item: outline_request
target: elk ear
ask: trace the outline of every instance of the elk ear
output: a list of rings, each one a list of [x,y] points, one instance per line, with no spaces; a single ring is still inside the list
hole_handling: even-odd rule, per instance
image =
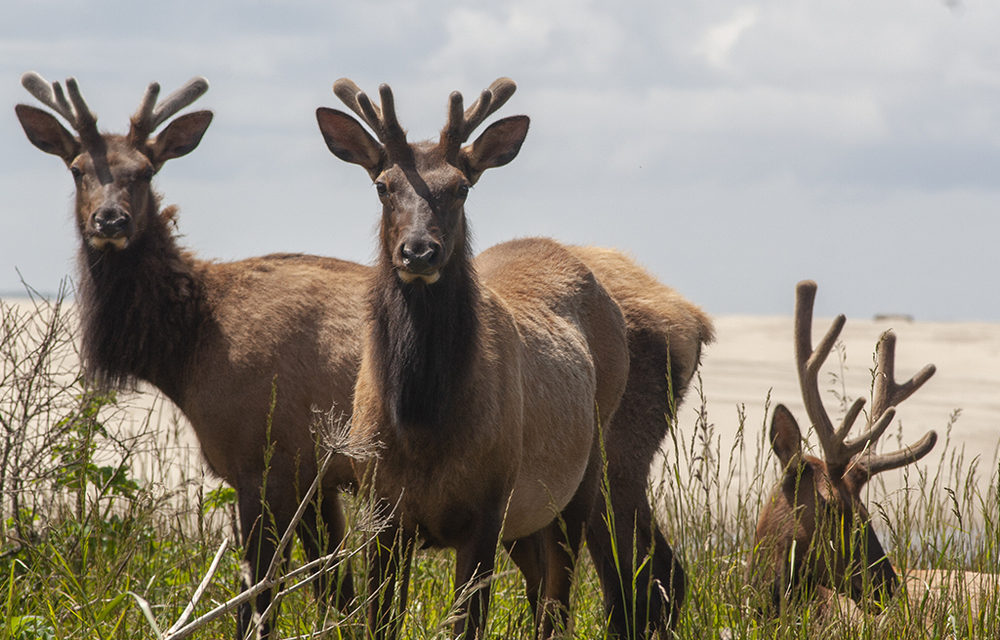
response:
[[[170,159],[183,156],[191,152],[197,147],[213,118],[212,111],[198,111],[175,118],[148,146],[150,159],[157,168]]]
[[[784,405],[780,404],[775,407],[772,419],[770,434],[771,446],[785,469],[801,458],[801,434],[798,424],[789,410]]]
[[[19,104],[15,106],[16,114],[30,142],[44,152],[56,155],[63,159],[68,166],[80,152],[81,146],[78,140],[58,122],[56,118],[47,112],[32,106]]]
[[[527,134],[530,120],[527,116],[520,115],[504,118],[493,123],[470,145],[463,148],[462,152],[468,171],[468,177],[472,182],[476,182],[483,171],[487,169],[502,166],[513,160],[518,154]]]
[[[316,111],[318,125],[327,147],[337,157],[344,161],[362,166],[374,180],[382,171],[385,156],[383,147],[362,125],[349,115],[341,111],[320,106]]]

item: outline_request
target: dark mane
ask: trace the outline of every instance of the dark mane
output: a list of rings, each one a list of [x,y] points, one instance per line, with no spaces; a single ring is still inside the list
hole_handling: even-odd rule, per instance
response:
[[[194,271],[194,260],[179,248],[163,220],[154,210],[149,217],[149,227],[125,251],[97,251],[85,245],[80,254],[80,278],[78,292],[82,329],[82,355],[86,374],[101,385],[114,388],[131,387],[140,379],[153,383],[176,402],[181,388],[181,377],[188,364],[198,336],[198,329],[204,315],[202,290]]]
[[[435,427],[451,409],[453,382],[464,377],[477,346],[479,327],[476,310],[479,304],[479,288],[466,241],[460,256],[456,255],[442,273],[440,281],[432,286],[402,284],[390,261],[383,258],[376,269],[369,297],[372,338],[376,346],[373,350],[375,368],[387,408],[395,424],[408,427]]]

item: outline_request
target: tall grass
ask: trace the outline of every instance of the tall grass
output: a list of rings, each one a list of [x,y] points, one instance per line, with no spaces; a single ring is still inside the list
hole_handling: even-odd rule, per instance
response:
[[[240,550],[231,541],[236,540],[233,492],[206,478],[183,421],[174,413],[131,393],[106,393],[92,388],[79,376],[72,309],[61,295],[49,301],[33,295],[28,305],[0,304],[0,638],[155,638],[179,619],[205,577],[205,592],[190,614],[193,620],[238,595]],[[973,603],[963,587],[946,588],[922,599],[897,597],[880,616],[850,616],[827,604],[809,603],[764,621],[749,610],[745,570],[758,513],[775,475],[764,424],[748,423],[745,412],[735,407],[739,426],[735,439],[724,439],[717,434],[698,383],[680,412],[681,421],[663,447],[662,464],[652,475],[650,492],[667,538],[680,554],[689,576],[688,597],[675,633],[677,638],[1000,638],[1000,605],[995,577],[985,598]],[[995,451],[973,456],[951,444],[949,423],[937,448],[938,471],[931,477],[919,465],[905,469],[905,489],[889,493],[877,480],[870,492],[869,505],[882,541],[896,567],[989,572],[1000,570],[1000,490]],[[405,638],[448,638],[453,618],[453,553],[418,551],[404,623]],[[344,612],[320,605],[310,588],[296,588],[284,599],[276,637],[363,637],[364,607]],[[490,637],[530,639],[532,623],[520,575],[501,552],[498,559],[488,626]],[[602,638],[607,634],[599,586],[591,563],[585,556],[579,563],[573,589],[573,637]],[[348,499],[350,527],[346,553],[356,552],[375,528],[363,499]],[[226,612],[198,629],[194,637],[233,637],[235,616]],[[364,563],[354,555],[357,587],[364,585]],[[293,546],[292,568],[306,563],[301,548]],[[303,576],[286,576],[285,587],[297,585]],[[220,548],[218,567],[209,570]]]

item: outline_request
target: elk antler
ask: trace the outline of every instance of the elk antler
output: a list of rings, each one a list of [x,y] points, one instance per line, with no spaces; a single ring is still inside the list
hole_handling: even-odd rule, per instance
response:
[[[194,77],[184,85],[157,104],[157,100],[160,90],[160,85],[154,82],[149,85],[145,93],[138,109],[131,119],[130,142],[135,146],[142,144],[155,129],[172,116],[201,97],[208,89],[209,85],[206,79],[202,77]]]
[[[842,422],[836,430],[824,408],[818,385],[819,371],[840,334],[846,321],[844,314],[837,316],[826,334],[814,351],[811,344],[811,330],[813,309],[817,285],[811,281],[802,281],[796,289],[795,328],[795,351],[800,386],[805,406],[821,444],[827,464],[832,469],[844,470],[858,454],[865,453],[864,464],[869,476],[882,471],[906,465],[919,459],[928,453],[936,442],[936,433],[931,431],[913,446],[888,454],[875,454],[872,447],[895,417],[895,406],[907,398],[924,384],[935,372],[934,365],[928,365],[905,383],[897,384],[894,377],[895,336],[890,330],[883,334],[878,346],[874,399],[866,431],[856,438],[848,440],[847,436],[865,404],[864,398],[858,398],[847,411]]]
[[[440,144],[445,148],[447,157],[451,158],[456,155],[460,147],[469,137],[474,130],[489,116],[505,104],[516,90],[516,83],[509,78],[502,77],[495,80],[487,89],[483,90],[477,100],[467,109],[463,110],[463,95],[457,91],[451,92],[449,100],[449,111],[447,124],[442,131]]]
[[[899,385],[895,380],[894,367],[896,336],[890,329],[881,336],[877,349],[877,359],[871,416],[876,416],[888,412],[891,407],[898,406],[922,386],[936,371],[934,364],[928,364],[907,381]],[[937,433],[929,430],[916,444],[891,453],[877,454],[870,448],[865,459],[865,465],[870,475],[907,465],[918,460],[928,453],[936,445]]]
[[[333,90],[339,99],[368,125],[376,135],[379,141],[392,152],[401,150],[407,147],[405,132],[400,125],[395,111],[393,94],[390,87],[384,83],[379,86],[379,93],[381,104],[381,109],[372,103],[371,99],[351,80],[347,78],[340,78],[333,84]]]
[[[38,72],[30,71],[22,75],[21,82],[25,89],[41,102],[51,108],[65,119],[79,134],[82,142],[86,145],[91,146],[97,144],[101,139],[96,124],[97,119],[86,103],[81,94],[75,78],[70,77],[66,81],[66,85],[69,95],[68,101],[59,82],[48,83]]]

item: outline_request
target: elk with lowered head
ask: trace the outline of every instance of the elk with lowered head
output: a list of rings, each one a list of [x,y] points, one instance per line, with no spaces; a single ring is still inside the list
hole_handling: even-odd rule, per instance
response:
[[[469,590],[454,629],[457,636],[484,638],[496,543],[502,540],[525,575],[544,636],[565,623],[572,563],[598,492],[601,468],[599,425],[609,424],[625,386],[629,365],[623,313],[591,271],[571,250],[548,239],[524,239],[497,245],[472,260],[464,206],[469,190],[486,169],[507,164],[517,155],[528,129],[528,117],[515,115],[493,123],[473,143],[463,146],[474,129],[513,94],[514,82],[500,78],[466,111],[460,93],[451,93],[448,121],[437,142],[409,143],[397,119],[391,89],[382,84],[379,108],[348,79],[336,82],[334,92],[375,132],[377,140],[348,113],[322,107],[316,113],[327,147],[341,159],[361,165],[373,179],[382,207],[378,256],[368,301],[369,322],[355,394],[351,437],[381,443],[378,460],[364,461],[358,475],[365,475],[378,499],[392,511],[394,527],[383,532],[371,550],[369,627],[378,637],[394,634],[391,589],[411,541],[418,535],[428,545],[456,548],[456,590]]]
[[[15,110],[28,139],[41,150],[62,158],[76,183],[75,215],[80,238],[77,300],[82,322],[82,355],[87,374],[100,384],[119,387],[146,381],[161,390],[186,416],[196,433],[209,468],[237,490],[242,540],[251,583],[258,582],[272,561],[276,544],[317,472],[317,442],[311,427],[315,409],[348,409],[357,369],[364,313],[362,300],[370,269],[346,261],[296,254],[278,254],[227,263],[200,260],[179,246],[171,230],[175,209],[162,207],[150,181],[166,161],[195,150],[212,119],[211,111],[200,111],[176,117],[156,137],[150,137],[157,128],[204,93],[208,83],[199,77],[158,103],[159,85],[151,83],[126,135],[102,134],[74,79],[67,80],[68,97],[59,83],[50,84],[35,73],[26,73],[21,81],[32,94],[66,120],[78,134],[70,134],[50,112],[21,104]],[[337,491],[353,477],[346,458],[336,458],[323,480],[320,495],[302,520],[298,531],[308,556],[317,557],[338,547],[345,528]],[[267,591],[238,612],[238,637],[244,638],[254,623],[268,636],[270,620],[252,620],[267,608],[272,596]],[[350,575],[346,571],[323,588],[333,589],[341,606],[354,596]]]
[[[876,534],[861,493],[867,482],[876,474],[916,462],[930,452],[937,440],[936,432],[929,432],[913,445],[891,453],[876,453],[876,444],[895,417],[895,407],[916,392],[936,371],[930,364],[902,384],[895,382],[895,335],[889,330],[878,341],[872,406],[864,433],[849,440],[850,429],[864,409],[864,398],[859,398],[849,407],[840,425],[835,428],[823,405],[818,382],[819,372],[844,326],[845,317],[840,314],[814,351],[811,334],[816,284],[806,280],[798,284],[795,314],[795,355],[800,386],[806,411],[821,444],[823,460],[803,452],[801,431],[790,411],[782,405],[775,407],[770,430],[770,442],[782,466],[782,473],[759,517],[754,547],[748,568],[748,579],[759,597],[758,609],[776,611],[790,602],[810,598],[820,591],[843,593],[864,609],[880,611],[899,587],[899,579]]]

